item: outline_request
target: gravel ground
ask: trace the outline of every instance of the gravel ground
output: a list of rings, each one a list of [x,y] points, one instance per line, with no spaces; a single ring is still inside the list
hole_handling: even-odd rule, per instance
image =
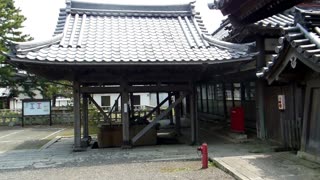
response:
[[[46,169],[24,170],[20,170],[0,171],[0,179],[22,179],[26,180],[30,179],[34,180],[41,179],[57,179],[61,180],[80,179],[130,179],[132,180],[137,179],[141,180],[158,179],[211,179],[209,180],[215,179],[219,180],[230,179],[234,179],[230,176],[219,169],[211,165],[207,170],[200,169],[202,163],[198,161],[181,161],[177,162],[171,161],[169,162],[142,162],[136,163],[114,164],[109,164],[89,166],[74,166],[54,168]]]

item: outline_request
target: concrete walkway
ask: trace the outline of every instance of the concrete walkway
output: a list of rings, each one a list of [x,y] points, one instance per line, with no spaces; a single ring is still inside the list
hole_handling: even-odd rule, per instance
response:
[[[274,146],[258,140],[257,139],[244,143],[236,143],[228,142],[225,138],[221,138],[221,135],[217,136],[206,125],[206,130],[202,128],[201,135],[202,141],[207,141],[209,146],[210,159],[221,169],[228,173],[237,179],[248,180],[271,179],[287,179],[298,180],[302,179],[306,180],[313,179],[320,179],[320,165],[300,158],[296,156],[295,152],[274,152]]]

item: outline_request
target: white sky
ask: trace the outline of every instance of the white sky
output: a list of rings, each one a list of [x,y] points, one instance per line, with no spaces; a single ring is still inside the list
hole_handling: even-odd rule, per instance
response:
[[[24,26],[23,31],[25,34],[29,34],[36,40],[46,39],[52,36],[53,32],[55,28],[60,8],[65,8],[65,0],[14,0],[16,7],[21,9],[23,14],[27,19],[22,26]],[[214,10],[209,10],[207,6],[207,0],[197,0],[196,5],[196,11],[200,12],[207,29],[210,33],[214,31],[220,24],[223,17],[220,11]],[[186,2],[190,2],[190,0],[100,0],[105,2],[127,4],[132,4],[133,2],[136,4],[168,4]],[[90,0],[93,1],[99,1],[99,0]],[[91,1],[87,0],[85,1]],[[210,0],[208,1],[214,1]]]

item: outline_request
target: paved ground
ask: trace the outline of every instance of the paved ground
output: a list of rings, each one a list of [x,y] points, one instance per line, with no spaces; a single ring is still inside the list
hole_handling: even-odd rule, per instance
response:
[[[131,149],[110,148],[102,149],[89,149],[83,152],[72,152],[73,138],[61,138],[46,149],[13,150],[0,153],[0,179],[16,179],[23,176],[27,179],[42,179],[43,176],[52,174],[53,179],[69,179],[74,177],[75,179],[81,175],[86,179],[90,177],[97,178],[104,177],[118,179],[118,177],[125,179],[151,179],[156,176],[162,179],[230,179],[230,177],[213,167],[204,171],[197,171],[201,167],[199,155],[196,150],[196,146],[192,146],[181,144],[138,147]],[[253,140],[246,143],[232,143],[215,135],[210,127],[204,124],[205,129],[201,128],[201,142],[207,142],[209,145],[209,155],[214,161],[214,165],[218,166],[231,174],[238,179],[320,179],[320,165],[300,159],[292,152],[274,152],[273,147],[266,143],[258,140]],[[128,169],[133,171],[128,174]],[[76,176],[77,172],[81,174]]]
[[[68,128],[51,127],[41,126],[31,126],[29,127],[24,127],[26,128],[18,127],[0,127],[0,152],[3,152],[11,150],[32,149],[37,149],[39,148],[52,139]]]
[[[141,180],[160,179],[211,179],[224,180],[233,179],[232,177],[217,168],[213,167],[203,170],[199,168],[199,161],[179,161],[175,162],[169,161],[171,162],[156,162],[134,163],[128,163],[108,164],[76,167],[74,166],[63,167],[46,169],[26,170],[19,171],[18,173],[15,171],[1,172],[0,179],[20,179],[22,176],[24,180],[33,179],[42,179],[46,176],[46,179],[69,179],[137,179]]]

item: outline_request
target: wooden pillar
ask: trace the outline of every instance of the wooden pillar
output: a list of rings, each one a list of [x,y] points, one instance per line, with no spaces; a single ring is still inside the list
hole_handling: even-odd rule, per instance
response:
[[[168,115],[169,115],[170,122],[170,126],[171,125],[175,124],[173,122],[173,115],[172,110],[171,110]],[[168,99],[169,105],[169,107],[172,103],[172,100],[170,96],[170,93],[168,93],[169,101]]]
[[[227,106],[226,91],[226,87],[225,83],[222,84],[223,96],[223,102],[224,112],[225,120],[227,120],[228,115]]]
[[[200,95],[200,103],[201,101],[200,106],[200,112],[204,112],[203,99],[203,95],[202,91],[203,93],[202,89],[202,85],[200,84],[199,83]],[[194,92],[197,93],[197,91]]]
[[[156,93],[157,106],[159,106],[160,100],[159,96],[159,92]],[[157,117],[160,113],[160,106],[157,110]]]
[[[193,83],[190,85],[192,90],[190,96],[190,110],[191,128],[191,144],[194,145],[198,143],[198,126],[197,109],[197,103],[196,96],[197,98],[196,88],[194,84]]]
[[[205,88],[206,92],[206,108],[207,106],[206,110],[208,110],[205,112],[210,113],[210,112],[209,108],[210,110],[209,105],[209,99],[208,88],[208,84],[205,85],[206,90]]]
[[[245,89],[246,91],[245,87],[245,83],[243,82],[242,81],[240,85],[241,89],[240,87],[241,91],[241,106],[244,106],[245,100]]]
[[[181,135],[181,111],[182,107],[181,109],[182,105],[181,107],[182,101],[181,104],[177,105],[174,110],[175,110],[175,130],[177,134],[177,135]],[[179,92],[175,92],[175,100],[179,99],[180,95],[180,93]]]
[[[256,82],[256,102],[257,122],[257,134],[258,138],[263,139],[267,138],[266,137],[265,122],[265,116],[264,109],[265,111],[264,102],[264,90],[266,86],[265,84],[265,80],[262,79],[258,79]],[[256,66],[258,70],[262,69],[266,64],[265,59],[265,50],[264,39],[261,37],[257,37],[256,41],[257,47],[258,52],[259,50],[259,56],[257,56],[257,61]]]
[[[76,80],[74,80],[73,83],[73,102],[74,120],[74,151],[78,151],[81,150],[81,132],[80,107],[80,85],[78,81]]]
[[[89,134],[88,119],[89,121],[88,116],[88,94],[83,94],[83,120],[84,124],[83,122],[83,138],[88,139],[86,140],[90,140],[87,138],[89,138]]]
[[[122,114],[121,116],[122,120],[123,142],[123,148],[126,148],[131,146],[130,138],[129,127],[129,97],[127,89],[127,85],[126,83],[122,83],[121,85],[123,90],[122,89],[121,96],[121,109]]]
[[[231,83],[231,89],[232,103],[232,107],[235,107],[235,103],[234,92],[234,83]]]
[[[134,111],[135,113],[134,108],[134,101],[133,94],[134,93],[130,92],[130,108],[131,118],[135,117],[134,116]]]

